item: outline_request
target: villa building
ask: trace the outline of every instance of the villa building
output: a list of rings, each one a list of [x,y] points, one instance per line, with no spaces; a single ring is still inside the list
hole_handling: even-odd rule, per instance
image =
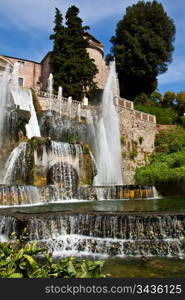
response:
[[[1,75],[7,63],[13,66],[17,62],[20,64],[19,85],[28,88],[33,88],[39,91],[41,90],[45,91],[47,88],[47,82],[50,72],[51,74],[50,61],[50,51],[45,56],[40,63],[30,60],[3,55],[0,56],[0,73]],[[94,61],[97,67],[98,72],[95,78],[95,82],[97,83],[98,88],[103,89],[106,80],[107,74],[107,67],[105,63],[104,56],[103,48],[104,48],[103,44],[95,38],[89,34],[87,34],[89,38],[89,45],[87,51],[89,54],[90,58],[94,59]]]

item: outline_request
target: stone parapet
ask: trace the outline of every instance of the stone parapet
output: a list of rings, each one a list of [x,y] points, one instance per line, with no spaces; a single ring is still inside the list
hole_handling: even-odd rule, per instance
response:
[[[70,101],[66,98],[62,97],[62,101],[58,100],[58,96],[54,95],[50,98],[48,93],[40,91],[41,92],[37,92],[37,95],[39,103],[43,111],[51,110],[50,109],[51,106],[52,111],[57,111],[55,112],[61,113],[62,116],[67,116],[72,119],[79,118],[86,118],[87,116],[87,110],[91,110],[91,115],[94,116],[98,113],[96,107],[89,105],[83,105],[83,103],[75,100],[72,100],[70,105]],[[50,106],[50,101],[52,102]]]
[[[61,114],[64,115],[70,115],[71,118],[75,118],[79,113],[79,107],[80,105],[81,115],[82,117],[86,117],[86,113],[87,109],[92,111],[91,112],[92,116],[96,116],[98,109],[99,111],[99,106],[85,105],[81,102],[72,99],[71,104],[70,106],[68,99],[63,97],[62,96],[61,109]],[[134,104],[133,102],[126,99],[120,98],[117,107],[118,114],[119,113],[123,110],[126,110],[131,111],[132,117],[139,120],[156,124],[156,117],[153,115],[139,111],[135,110],[134,108]],[[50,110],[50,97],[48,93],[43,91],[38,91],[37,93],[38,99],[42,108],[43,111]],[[51,99],[52,103],[51,107],[53,108],[51,109],[57,112],[60,113],[60,102],[57,95],[52,95]]]
[[[157,116],[153,115],[139,111],[134,109],[134,102],[132,101],[130,101],[126,99],[120,98],[119,101],[119,106],[120,108],[124,108],[128,110],[132,110],[136,119],[139,119],[147,122],[156,123],[156,117]]]

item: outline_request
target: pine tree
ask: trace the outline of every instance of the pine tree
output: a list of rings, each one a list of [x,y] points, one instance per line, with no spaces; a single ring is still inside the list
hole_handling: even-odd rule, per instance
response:
[[[64,85],[65,73],[64,75],[63,67],[65,62],[67,47],[66,38],[67,40],[67,34],[66,29],[63,25],[63,18],[61,13],[58,8],[56,8],[55,19],[54,24],[55,22],[55,26],[53,30],[54,32],[51,36],[50,34],[50,39],[54,41],[53,49],[50,54],[50,63],[54,78],[54,90],[57,91],[58,87]]]
[[[156,1],[148,2],[140,1],[136,4],[127,8],[126,13],[123,17],[123,19],[118,22],[115,35],[111,40],[113,46],[111,49],[112,54],[115,56],[118,75],[119,79],[121,96],[132,100],[137,96],[144,93],[150,96],[157,86],[157,76],[167,71],[168,65],[172,59],[172,51],[174,50],[173,43],[175,35],[175,26],[172,20],[168,17],[161,4]]]
[[[97,72],[97,68],[92,59],[90,59],[89,55],[86,50],[88,46],[88,40],[85,36],[85,32],[90,27],[83,27],[81,18],[78,18],[79,10],[76,6],[71,6],[68,10],[66,14],[66,28],[62,24],[62,18],[61,14],[57,8],[56,10],[55,21],[54,34],[50,38],[54,40],[54,45],[53,50],[51,56],[51,65],[54,77],[54,88],[57,89],[60,84],[63,88],[64,94],[65,97],[71,96],[75,99],[81,100],[85,93],[89,92],[96,87],[96,85],[93,80]]]

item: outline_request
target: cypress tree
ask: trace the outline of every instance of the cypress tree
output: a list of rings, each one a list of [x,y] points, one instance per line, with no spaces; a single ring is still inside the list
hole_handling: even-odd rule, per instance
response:
[[[84,36],[86,31],[90,27],[82,27],[82,19],[78,17],[79,10],[76,6],[72,6],[67,10],[66,17],[66,28],[62,24],[62,16],[58,9],[56,9],[55,21],[54,34],[49,37],[54,40],[54,45],[53,50],[51,54],[51,67],[53,72],[54,78],[54,88],[57,89],[59,85],[63,87],[64,95],[66,97],[71,96],[75,99],[81,100],[86,93],[97,87],[93,80],[97,72],[96,64],[95,66],[93,59],[90,59],[89,55],[86,50],[88,46],[88,38]]]
[[[67,45],[67,34],[66,29],[63,25],[63,18],[61,13],[58,8],[56,8],[55,17],[55,22],[54,20],[55,26],[53,30],[55,32],[50,36],[50,40],[54,40],[53,49],[50,54],[50,63],[53,74],[54,80],[54,88],[55,92],[56,92],[59,86],[63,86],[64,84],[65,76],[63,68],[65,61],[66,57]]]

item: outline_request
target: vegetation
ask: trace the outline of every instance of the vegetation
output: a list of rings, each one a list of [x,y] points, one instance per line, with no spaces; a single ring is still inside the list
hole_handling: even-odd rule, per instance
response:
[[[157,104],[153,104],[153,103],[149,105],[149,103],[147,104],[143,104],[139,103],[135,105],[135,109],[143,112],[151,114],[156,116],[156,122],[159,124],[170,124],[168,125],[175,124],[175,123],[177,119],[177,115],[175,111],[171,108],[164,108]]]
[[[172,59],[172,53],[174,49],[173,44],[175,36],[175,26],[172,20],[167,15],[162,5],[156,1],[148,2],[140,1],[136,4],[127,8],[126,13],[123,17],[123,19],[118,22],[115,35],[111,39],[112,44],[111,53],[115,56],[120,88],[121,96],[134,101],[134,98],[142,93],[149,95],[157,88],[157,76],[167,71],[168,62],[169,64]],[[108,60],[110,60],[112,56],[108,55]]]
[[[81,100],[85,94],[92,91],[96,86],[93,79],[97,72],[97,69],[94,63],[93,59],[90,58],[86,50],[88,46],[89,37],[85,31],[90,27],[82,27],[82,19],[78,17],[79,10],[76,6],[71,6],[68,10],[65,17],[66,19],[66,28],[63,24],[63,18],[61,12],[56,7],[55,22],[54,32],[49,38],[54,41],[53,49],[50,55],[50,62],[54,78],[54,88],[57,92],[58,87],[61,86],[63,87],[63,93],[65,97],[71,96],[75,99]]]
[[[107,277],[100,272],[103,266],[103,261],[78,260],[77,258],[73,257],[64,258],[57,262],[55,262],[51,254],[48,253],[47,249],[38,247],[35,243],[23,243],[21,240],[17,239],[13,241],[11,239],[7,242],[0,242],[0,278],[92,278]],[[44,261],[38,260],[37,255],[44,255]]]
[[[160,132],[157,136],[155,142],[155,151],[149,160],[149,164],[141,168],[137,168],[135,178],[137,184],[142,184],[155,185],[158,190],[164,195],[169,194],[173,195],[174,194],[178,195],[185,194],[185,134],[185,130],[181,127],[177,127],[170,130]]]
[[[176,94],[172,91],[168,91],[163,95],[156,91],[152,93],[150,97],[143,93],[135,98],[135,109],[141,111],[155,115],[158,124],[176,124],[180,125],[185,128],[185,119],[184,115],[185,111],[185,92],[183,91],[180,92]]]

